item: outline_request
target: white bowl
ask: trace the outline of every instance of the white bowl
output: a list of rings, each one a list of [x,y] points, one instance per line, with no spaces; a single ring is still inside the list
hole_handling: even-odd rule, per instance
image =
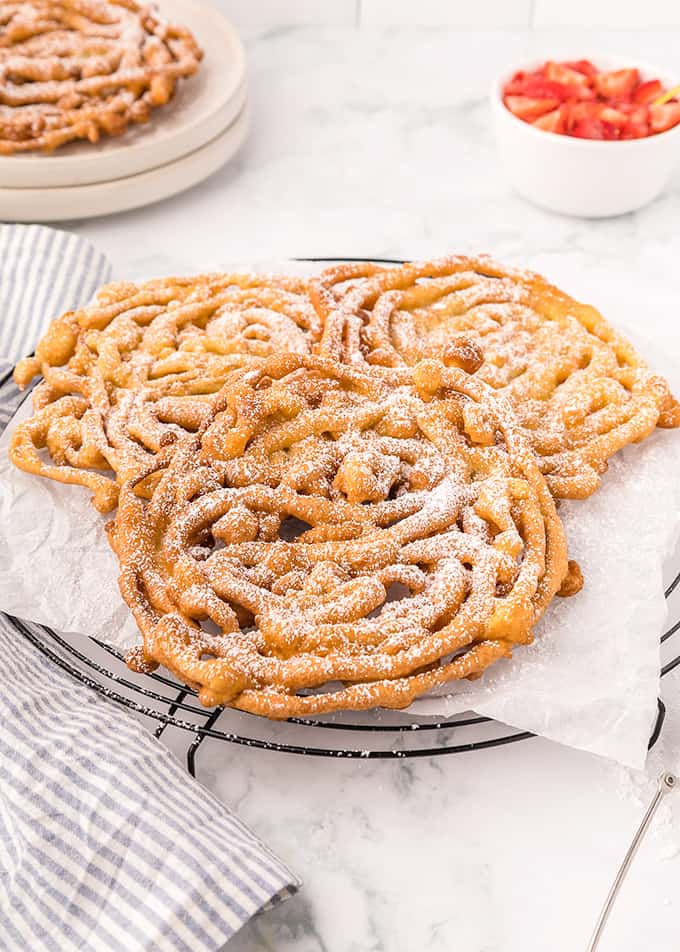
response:
[[[511,185],[525,198],[542,207],[562,214],[590,218],[615,216],[636,210],[652,201],[663,191],[680,159],[680,125],[647,138],[619,141],[587,140],[540,130],[513,115],[503,103],[502,89],[516,70],[494,82],[491,92],[491,103],[500,155]],[[628,58],[604,55],[590,57],[599,69],[637,67],[644,78],[659,78],[666,88],[676,85],[679,80],[667,71]],[[516,69],[535,70],[545,62],[544,58],[533,63],[520,65]]]

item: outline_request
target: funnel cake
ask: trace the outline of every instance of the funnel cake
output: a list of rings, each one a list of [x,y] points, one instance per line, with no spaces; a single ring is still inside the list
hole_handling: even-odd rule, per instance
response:
[[[159,458],[122,487],[118,512],[109,532],[121,566],[120,589],[143,634],[144,646],[131,652],[130,665],[143,670],[162,664],[197,690],[204,705],[224,704],[273,718],[379,706],[403,709],[418,695],[448,681],[477,677],[491,664],[532,639],[532,628],[557,592],[573,590],[577,573],[567,562],[565,536],[551,495],[507,402],[474,377],[431,360],[390,372],[390,379],[316,356],[280,355],[256,370],[243,372],[221,391],[199,433],[182,439],[169,463]],[[149,501],[136,491],[146,477],[159,469],[162,474]]]
[[[457,359],[467,356],[468,369],[510,400],[554,495],[582,499],[595,491],[610,456],[626,445],[649,436],[655,426],[672,427],[680,426],[680,410],[665,381],[651,372],[632,346],[592,307],[578,303],[534,273],[504,267],[487,258],[452,257],[387,269],[373,264],[349,264],[331,268],[311,283],[313,298],[325,325],[319,352],[359,366],[413,366],[424,358]]]
[[[9,0],[0,6],[0,156],[36,150],[49,152],[73,140],[97,141],[101,135],[119,136],[132,124],[148,122],[154,108],[167,104],[173,96],[177,82],[196,73],[202,54],[190,30],[164,22],[154,5],[139,5],[133,0]]]
[[[267,356],[280,351],[306,353],[320,333],[320,323],[303,279],[252,273],[203,275],[191,278],[170,278],[139,285],[119,283],[102,288],[94,305],[64,315],[52,322],[32,356],[18,362],[14,380],[23,387],[39,374],[43,376],[34,393],[35,416],[16,427],[10,450],[12,461],[22,469],[66,483],[82,484],[93,490],[96,509],[105,513],[116,507],[118,483],[146,466],[159,451],[167,457],[181,432],[198,430],[210,398],[236,370],[257,365]]]

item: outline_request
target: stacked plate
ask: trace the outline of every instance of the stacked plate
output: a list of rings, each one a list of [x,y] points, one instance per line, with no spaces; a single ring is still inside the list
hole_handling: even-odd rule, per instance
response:
[[[75,143],[49,154],[0,157],[0,216],[4,221],[40,222],[100,216],[149,204],[181,191],[211,175],[239,149],[247,135],[248,121],[245,57],[241,41],[232,26],[217,11],[198,0],[159,0],[158,5],[166,19],[189,26],[204,51],[204,58],[196,75],[180,83],[173,101],[153,113],[150,123],[132,128],[119,138],[103,139],[97,143]]]

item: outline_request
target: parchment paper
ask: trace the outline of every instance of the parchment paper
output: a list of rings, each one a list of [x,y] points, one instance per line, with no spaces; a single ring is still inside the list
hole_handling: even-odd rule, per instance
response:
[[[417,714],[449,714],[470,709],[574,747],[600,754],[634,767],[642,767],[655,714],[659,682],[659,638],[666,616],[662,576],[664,561],[674,550],[680,528],[680,433],[657,431],[650,439],[615,456],[598,492],[588,500],[562,502],[560,508],[570,544],[570,556],[579,561],[586,581],[582,593],[569,599],[556,598],[538,628],[534,645],[516,649],[513,661],[496,664],[478,681],[448,686],[446,696],[421,698],[409,709]],[[89,504],[89,491],[44,480],[19,471],[8,461],[6,448],[17,419],[31,414],[27,400],[0,441],[0,609],[63,631],[91,635],[124,646],[137,641],[136,628],[117,591],[117,562],[105,539],[104,518]],[[651,362],[660,342],[652,341],[641,348]]]

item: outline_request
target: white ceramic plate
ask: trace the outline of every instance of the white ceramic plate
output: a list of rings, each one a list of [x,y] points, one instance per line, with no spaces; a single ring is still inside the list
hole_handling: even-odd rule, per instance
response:
[[[150,204],[180,192],[205,179],[219,168],[238,151],[246,138],[249,122],[248,105],[230,126],[207,144],[179,159],[142,173],[106,182],[78,186],[47,188],[0,188],[0,212],[4,221],[25,222],[47,222],[90,218],[128,210]]]
[[[199,0],[158,0],[159,9],[167,19],[187,26],[193,31],[205,54],[197,74],[178,83],[174,98],[167,106],[154,110],[150,122],[144,125],[131,127],[123,136],[103,139],[95,144],[87,142],[73,143],[51,154],[38,153],[19,156],[0,157],[0,188],[38,188],[86,185],[120,179],[152,169],[189,154],[214,139],[231,124],[243,109],[246,98],[246,71],[244,50],[236,31],[216,10]]]

